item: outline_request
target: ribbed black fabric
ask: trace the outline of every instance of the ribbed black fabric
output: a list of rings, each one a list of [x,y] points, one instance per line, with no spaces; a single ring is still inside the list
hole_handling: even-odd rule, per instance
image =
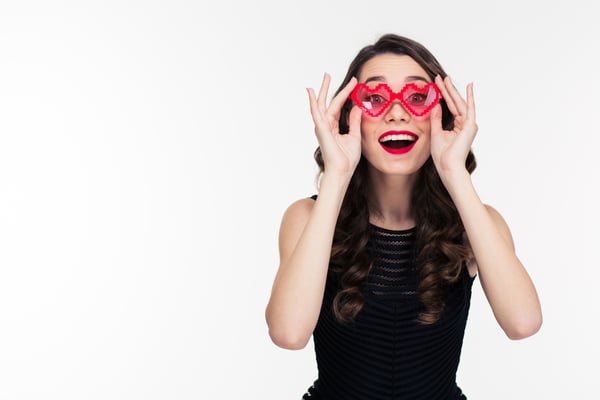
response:
[[[369,250],[375,260],[365,288],[366,303],[354,322],[345,324],[337,321],[332,313],[332,301],[339,287],[337,274],[329,270],[321,313],[313,335],[318,369],[318,378],[303,399],[350,400],[450,400],[466,399],[456,384],[456,376],[471,296],[472,279],[464,267],[460,281],[448,288],[445,300],[446,308],[440,320],[432,325],[419,324],[416,319],[422,307],[415,292],[417,277],[413,261],[416,230],[392,231],[372,226]]]

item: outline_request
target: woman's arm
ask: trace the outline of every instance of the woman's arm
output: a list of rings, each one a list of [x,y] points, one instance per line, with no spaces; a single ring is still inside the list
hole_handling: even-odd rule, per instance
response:
[[[306,346],[316,325],[320,312],[336,223],[347,187],[361,155],[360,118],[360,109],[354,107],[349,116],[349,132],[343,135],[339,133],[338,124],[341,109],[357,82],[354,78],[334,97],[328,106],[326,101],[330,78],[326,73],[317,98],[312,89],[308,89],[311,113],[325,166],[320,182],[319,193],[317,200],[306,199],[295,202],[287,209],[282,220],[279,239],[280,263],[266,311],[266,318],[272,340],[278,346],[290,349],[299,349]]]
[[[345,185],[326,182],[322,182],[317,200],[305,199],[293,203],[286,211],[281,223],[279,239],[280,262],[273,286],[271,296],[266,311],[266,318],[271,338],[276,345],[289,349],[300,349],[306,346],[316,325],[321,307],[330,257],[335,226],[345,191]]]
[[[481,202],[472,183],[471,176],[465,168],[465,160],[478,129],[475,116],[475,107],[472,84],[468,84],[466,101],[461,97],[449,78],[443,79],[436,77],[436,83],[441,90],[447,105],[454,117],[454,128],[448,132],[441,127],[441,109],[438,105],[432,112],[432,156],[437,170],[459,213],[474,255],[483,289],[498,322],[509,338],[518,339],[527,337],[537,332],[542,324],[541,307],[536,290],[528,274],[515,253],[512,237],[505,221],[497,211]]]
[[[508,337],[515,340],[525,338],[536,333],[542,325],[542,312],[537,292],[531,279],[515,252],[512,236],[506,223],[500,214],[492,207],[481,202],[472,184],[471,175],[467,174],[448,181],[447,188],[458,210],[474,255],[481,284],[496,319]]]

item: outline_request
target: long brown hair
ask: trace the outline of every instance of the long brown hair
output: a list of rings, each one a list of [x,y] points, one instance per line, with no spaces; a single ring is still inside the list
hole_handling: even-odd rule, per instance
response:
[[[415,260],[419,276],[417,291],[420,300],[424,306],[424,310],[419,316],[419,321],[426,324],[434,323],[439,319],[444,308],[444,287],[458,279],[465,264],[471,255],[470,249],[461,242],[464,229],[456,208],[442,182],[430,156],[418,173],[411,198],[411,204],[417,204],[414,217],[417,226],[416,239],[417,252]],[[334,299],[333,310],[339,321],[353,320],[365,304],[362,289],[366,283],[372,260],[367,250],[367,244],[370,236],[367,160],[361,157],[345,195],[335,230],[330,261],[334,270],[339,273],[341,287]],[[379,38],[376,42],[361,49],[350,65],[346,75],[336,94],[354,77],[358,77],[363,65],[376,55],[388,53],[410,56],[424,69],[432,81],[438,74],[443,78],[447,75],[435,57],[421,44],[408,38],[392,34],[386,34]],[[349,99],[342,108],[339,122],[340,134],[348,133],[348,117],[353,104]],[[442,109],[442,126],[446,129],[453,129],[454,118],[442,98],[440,102]],[[476,167],[475,157],[470,150],[466,160],[466,167],[470,174]],[[325,168],[320,148],[316,148],[314,156],[322,174]]]

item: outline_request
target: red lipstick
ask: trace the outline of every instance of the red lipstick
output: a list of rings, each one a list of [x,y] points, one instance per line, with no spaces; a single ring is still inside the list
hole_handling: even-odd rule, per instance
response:
[[[418,136],[412,132],[402,130],[404,131],[388,131],[383,133],[378,139],[379,143],[384,150],[392,154],[404,154],[410,151],[414,146],[418,140]]]

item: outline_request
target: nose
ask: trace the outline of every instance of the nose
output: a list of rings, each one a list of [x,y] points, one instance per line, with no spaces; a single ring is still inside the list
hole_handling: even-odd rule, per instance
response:
[[[408,121],[410,118],[410,114],[398,100],[394,100],[390,105],[386,112],[385,117],[386,121],[390,122],[397,121]]]

